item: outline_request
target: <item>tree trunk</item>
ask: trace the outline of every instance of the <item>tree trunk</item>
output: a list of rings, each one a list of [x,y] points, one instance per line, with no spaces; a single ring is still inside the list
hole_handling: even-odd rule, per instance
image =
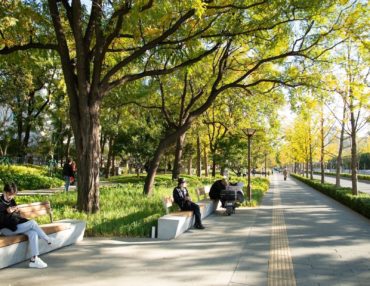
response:
[[[115,169],[116,166],[115,161],[116,163],[115,159],[115,155],[113,154],[112,153],[111,160],[112,161],[111,164],[110,175],[113,176],[116,174]]]
[[[24,127],[24,135],[23,139],[22,148],[25,152],[27,148],[29,143],[31,129],[33,121],[33,117],[32,115],[35,103],[35,97],[34,99],[35,93],[35,91],[31,91],[28,95],[27,98],[28,98],[27,107],[27,117],[25,118]]]
[[[306,169],[306,173],[305,171],[306,175],[306,178],[309,178],[309,158],[306,158],[306,167],[305,165]]]
[[[178,137],[180,138],[177,138],[175,153],[174,166],[173,165],[172,175],[172,179],[174,180],[178,179],[182,168],[182,163],[181,163],[183,152],[184,143],[185,139],[185,133],[182,135]]]
[[[312,148],[311,133],[310,135],[310,144],[309,148],[311,149],[309,149],[310,155],[309,153],[310,158],[309,156],[310,166],[310,179],[313,180],[313,160],[312,156],[313,156],[312,152]]]
[[[30,137],[31,129],[31,121],[32,119],[30,115],[27,119],[26,117],[26,122],[25,127],[23,140],[22,145],[22,151],[23,149],[25,153],[28,147]]]
[[[324,166],[324,153],[325,149],[324,142],[324,120],[323,109],[323,105],[321,105],[321,112],[320,117],[321,115],[320,122],[321,141],[320,158],[321,178],[321,183],[323,184],[325,180],[325,176],[324,171],[325,173]]]
[[[58,131],[60,135],[58,139],[57,146],[57,161],[58,165],[60,160],[61,163],[63,156],[63,151],[64,145],[63,147],[64,135],[65,135],[64,132],[62,123],[60,121],[60,124],[58,124]]]
[[[357,149],[357,144],[356,140],[357,136],[357,129],[355,116],[354,111],[354,102],[352,88],[350,88],[350,112],[351,134],[351,163],[351,167],[352,189],[352,194],[357,196],[358,194],[357,179],[358,168]]]
[[[5,156],[7,155],[7,151],[9,144],[10,143],[6,140],[5,139],[4,146],[0,146],[0,156]]]
[[[68,157],[69,159],[70,149],[70,144],[72,136],[71,132],[69,131],[68,130],[67,138],[67,142],[65,148],[65,159],[66,161]]]
[[[212,177],[215,177],[216,175],[216,163],[215,156],[216,155],[212,154]]]
[[[18,156],[23,156],[24,154],[23,144],[22,140],[23,128],[23,121],[22,112],[20,111],[19,113],[15,115],[17,126],[17,139],[19,151]],[[21,110],[20,107],[20,103],[18,103],[18,108]],[[17,96],[17,102],[20,100]]]
[[[189,128],[196,117],[188,119],[185,124],[181,126],[174,132],[168,135],[160,141],[152,159],[149,164],[147,175],[145,179],[144,188],[144,194],[151,195],[153,191],[154,180],[162,157],[167,149],[175,144],[180,137],[184,135]],[[166,131],[165,134],[169,134]]]
[[[161,140],[161,141],[156,150],[154,154],[154,156],[149,165],[147,176],[146,175],[144,186],[144,194],[149,195],[151,195],[153,191],[153,188],[155,176],[160,163],[161,158],[167,149],[169,147],[170,147],[172,142],[168,139],[164,138],[166,139]]]
[[[192,175],[192,156],[190,156],[188,160],[188,175]]]
[[[343,144],[344,140],[345,124],[347,111],[346,108],[346,104],[344,104],[343,111],[343,116],[341,126],[341,132],[340,137],[338,154],[337,158],[336,171],[336,187],[340,188],[340,175],[342,171],[342,160]]]
[[[79,114],[79,121],[75,116],[75,109],[71,106],[71,118],[75,122],[72,122],[75,137],[77,156],[77,165],[79,166],[78,177],[78,190],[77,205],[79,210],[89,213],[96,213],[99,209],[99,178],[100,140],[99,104],[98,102],[90,101],[89,105],[85,105],[84,112]]]
[[[309,162],[310,166],[309,164],[310,170],[310,179],[313,180],[313,159],[312,148],[310,144],[310,151]]]
[[[204,163],[205,173],[205,177],[208,177],[209,176],[208,167],[208,156],[206,147],[204,147]]]
[[[101,137],[101,141],[100,139],[101,145],[101,149],[100,154],[101,152],[100,161],[100,168],[104,167],[103,166],[103,160],[104,150],[107,139],[107,138],[106,134],[102,134]]]
[[[105,178],[109,178],[111,165],[112,161],[113,149],[113,136],[111,136],[109,137],[108,150],[107,165],[105,167]]]
[[[200,138],[198,134],[197,139],[197,176],[200,177],[201,177],[201,147]]]
[[[226,168],[223,164],[220,169],[220,174],[221,176],[225,176],[226,175],[225,172]]]

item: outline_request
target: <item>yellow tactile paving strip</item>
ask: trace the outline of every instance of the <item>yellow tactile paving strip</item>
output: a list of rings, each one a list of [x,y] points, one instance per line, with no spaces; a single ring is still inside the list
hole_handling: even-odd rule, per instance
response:
[[[294,271],[289,245],[283,210],[281,207],[281,202],[279,189],[275,188],[274,190],[274,195],[272,219],[272,229],[270,247],[269,265],[268,272],[268,286],[296,286],[296,282],[295,278]]]

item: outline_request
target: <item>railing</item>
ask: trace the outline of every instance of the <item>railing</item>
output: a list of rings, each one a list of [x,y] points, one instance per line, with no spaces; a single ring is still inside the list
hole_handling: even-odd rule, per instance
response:
[[[9,165],[26,164],[30,164],[34,165],[45,166],[45,165],[49,166],[50,162],[51,161],[53,161],[53,166],[55,166],[57,165],[57,161],[53,160],[47,160],[45,158],[39,157],[32,157],[28,156],[22,157],[14,157],[4,156],[0,156],[0,165]]]

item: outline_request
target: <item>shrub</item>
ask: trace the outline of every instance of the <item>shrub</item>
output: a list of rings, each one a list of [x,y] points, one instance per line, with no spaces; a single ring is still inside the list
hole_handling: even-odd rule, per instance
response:
[[[42,189],[46,189],[54,187],[59,187],[63,185],[63,181],[58,178],[52,177],[47,176],[47,168],[37,168],[26,166],[12,166],[0,166],[0,178],[3,183],[10,182],[15,182],[20,190],[26,189],[29,190]]]
[[[370,218],[370,194],[361,193],[357,196],[353,195],[351,188],[338,188],[333,184],[326,183],[322,184],[319,180],[311,180],[296,174],[290,174],[295,178],[303,182],[317,190],[329,196],[352,209],[353,210],[363,215],[368,218]]]
[[[358,174],[357,176],[359,180],[363,180],[370,181],[370,175]],[[345,173],[341,173],[340,176],[342,177],[351,178],[351,174]],[[336,173],[330,172],[326,172],[323,174],[330,176],[336,176]],[[321,172],[313,172],[316,174],[321,174]]]

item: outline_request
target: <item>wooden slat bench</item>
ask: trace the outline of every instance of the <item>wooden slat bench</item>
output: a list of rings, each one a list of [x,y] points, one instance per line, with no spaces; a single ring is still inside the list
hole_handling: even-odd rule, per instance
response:
[[[53,221],[53,215],[51,206],[49,201],[44,201],[46,202],[37,202],[28,204],[24,204],[18,205],[18,208],[22,216],[27,218],[30,219],[38,217],[45,215],[49,215],[51,224]]]
[[[171,239],[175,238],[183,233],[193,226],[194,220],[193,211],[181,211],[169,212],[169,208],[173,205],[173,201],[172,197],[164,197],[163,200],[163,204],[166,209],[166,215],[165,215],[158,219],[158,239]],[[197,204],[199,205],[201,214],[203,219],[213,213],[217,207],[217,202],[208,199],[198,200]],[[209,189],[209,187],[203,187],[203,190]]]
[[[29,219],[33,219],[41,216],[48,215],[50,219],[50,224],[39,225],[45,232],[47,234],[55,238],[55,243],[49,245],[42,240],[39,240],[39,248],[40,254],[46,253],[55,249],[81,241],[83,237],[86,225],[84,221],[66,219],[54,222],[53,219],[53,214],[50,202],[46,201],[47,202],[40,202],[17,205],[20,211],[22,216]],[[0,269],[20,262],[29,259],[31,255],[28,252],[28,239],[26,235],[20,235],[8,236],[0,235]]]
[[[210,190],[210,186],[204,186],[196,188],[197,198],[198,196],[198,201],[210,200],[208,196]]]

